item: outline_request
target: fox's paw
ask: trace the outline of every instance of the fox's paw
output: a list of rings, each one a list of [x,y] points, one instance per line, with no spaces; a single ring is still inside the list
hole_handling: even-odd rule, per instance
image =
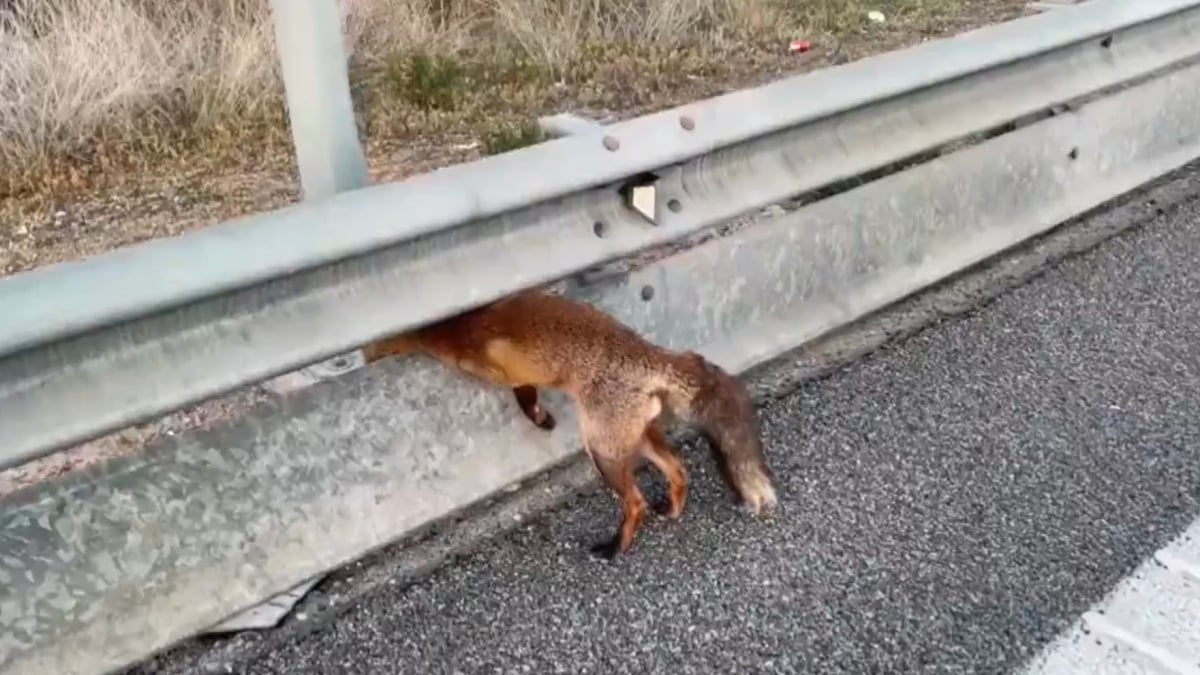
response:
[[[607,561],[611,561],[615,559],[620,552],[620,537],[616,536],[605,540],[595,544],[590,547],[590,553],[595,558]]]
[[[742,496],[742,506],[750,515],[761,516],[775,510],[778,500],[775,490],[769,479],[763,478],[759,480],[750,481],[743,485]]]
[[[674,505],[668,497],[653,503],[653,510],[660,516],[673,520],[677,520],[681,518],[683,513],[683,504]]]
[[[524,416],[537,427],[546,431],[552,431],[556,426],[556,419],[539,403],[538,390],[530,385],[523,385],[512,388],[517,403]]]
[[[556,427],[557,423],[555,417],[543,408],[539,406],[537,409],[538,415],[530,420],[539,428],[546,431],[553,431]]]

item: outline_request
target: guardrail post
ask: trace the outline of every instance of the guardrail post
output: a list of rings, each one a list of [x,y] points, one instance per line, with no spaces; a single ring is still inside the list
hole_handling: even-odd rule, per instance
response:
[[[276,43],[281,64],[288,113],[303,192],[305,200],[326,198],[338,192],[360,188],[366,184],[367,172],[364,153],[358,138],[350,92],[338,0],[271,0]]]
[[[326,199],[339,192],[357,189],[367,184],[367,170],[364,152],[358,137],[349,85],[346,54],[337,0],[270,0],[277,49],[280,61],[289,120],[304,200]],[[322,577],[317,576],[261,604],[230,617],[207,632],[218,633],[275,626]],[[302,387],[322,378],[361,365],[360,353],[352,352],[309,367],[298,373],[287,374],[265,384],[278,392]]]
[[[361,188],[367,184],[367,170],[364,151],[359,140],[351,95],[339,4],[342,0],[270,0],[277,48],[281,64],[289,118],[304,200],[326,199],[339,192]],[[310,386],[320,380],[340,375],[362,366],[364,362],[360,351],[356,350],[272,379],[264,384],[267,389],[283,394]]]

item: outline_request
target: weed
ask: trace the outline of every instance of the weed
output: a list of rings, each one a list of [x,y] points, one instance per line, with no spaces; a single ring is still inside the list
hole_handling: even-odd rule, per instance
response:
[[[476,135],[489,152],[500,152],[539,140],[535,128],[516,121],[574,106],[630,113],[715,93],[795,66],[783,47],[796,36],[813,40],[818,60],[836,49],[848,59],[896,46],[896,36],[941,34],[972,14],[994,15],[1024,6],[1024,0],[340,0],[355,103],[370,153]],[[280,168],[291,161],[290,140],[269,2],[257,0],[0,0],[0,200],[27,197],[54,201],[186,172],[213,174]],[[888,22],[872,24],[865,16],[868,9],[884,11]]]
[[[386,77],[391,93],[427,114],[435,110],[454,111],[466,85],[465,70],[458,60],[450,56],[415,53],[389,60]]]
[[[481,140],[484,154],[489,155],[500,154],[539,143],[546,139],[545,134],[535,122],[525,122],[521,123],[501,123],[492,125],[481,133]]]

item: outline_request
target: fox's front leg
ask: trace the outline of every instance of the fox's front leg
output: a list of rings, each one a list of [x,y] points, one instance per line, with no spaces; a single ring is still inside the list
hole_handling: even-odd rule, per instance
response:
[[[539,395],[536,386],[524,385],[512,389],[518,404],[525,416],[536,426],[547,431],[552,431],[556,426],[556,419],[539,404]]]

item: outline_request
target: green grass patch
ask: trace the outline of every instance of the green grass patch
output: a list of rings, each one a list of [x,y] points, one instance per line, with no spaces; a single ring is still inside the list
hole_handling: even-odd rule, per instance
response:
[[[483,153],[487,155],[494,155],[537,144],[547,139],[546,135],[535,122],[519,122],[515,123],[500,123],[484,129],[480,136],[480,140]]]

